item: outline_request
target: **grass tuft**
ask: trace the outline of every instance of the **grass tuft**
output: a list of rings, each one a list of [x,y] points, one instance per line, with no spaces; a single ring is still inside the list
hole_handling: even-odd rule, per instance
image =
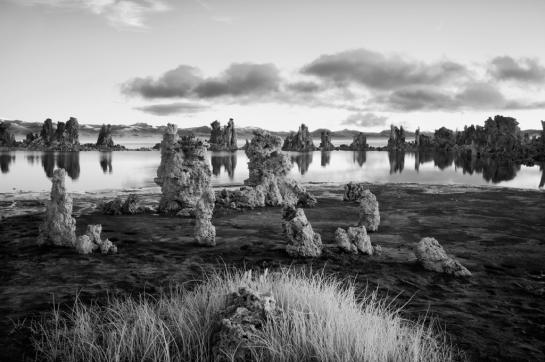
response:
[[[45,319],[32,323],[33,343],[38,359],[52,361],[211,361],[211,337],[217,315],[225,308],[227,294],[243,286],[262,292],[271,292],[280,310],[278,317],[268,322],[256,337],[251,352],[255,360],[272,361],[451,361],[459,358],[455,349],[448,344],[442,334],[437,334],[429,323],[406,321],[374,292],[356,299],[354,285],[324,275],[286,270],[279,272],[258,274],[233,270],[226,270],[211,274],[191,291],[178,287],[156,298],[144,295],[137,298],[111,298],[106,306],[86,305],[77,300],[69,311],[63,312],[56,306]]]

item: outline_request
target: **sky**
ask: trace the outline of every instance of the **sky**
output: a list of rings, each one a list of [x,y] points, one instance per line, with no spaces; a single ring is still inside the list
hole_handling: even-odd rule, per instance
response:
[[[129,124],[144,122],[153,125],[175,123],[182,127],[194,127],[234,118],[237,126],[255,126],[273,130],[295,130],[301,122],[307,124],[311,130],[318,128],[376,131],[387,129],[391,124],[431,131],[443,126],[458,130],[467,124],[482,124],[490,116],[500,114],[517,118],[522,129],[541,129],[540,120],[545,119],[545,0],[382,0],[298,0],[0,0],[0,118],[39,122],[51,117],[55,121],[65,121],[73,115],[83,124]]]

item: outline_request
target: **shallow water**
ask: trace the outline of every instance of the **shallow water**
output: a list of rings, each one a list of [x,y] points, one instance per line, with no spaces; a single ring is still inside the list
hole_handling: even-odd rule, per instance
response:
[[[407,182],[425,184],[493,185],[506,187],[538,189],[542,187],[545,180],[545,166],[528,167],[509,163],[499,163],[493,160],[457,160],[451,155],[434,154],[392,153],[381,151],[355,152],[351,151],[340,151],[322,152],[318,151],[306,153],[288,152],[293,165],[291,176],[305,183],[315,182],[341,184],[351,181],[380,183],[389,182]],[[67,187],[72,192],[131,189],[156,186],[153,180],[160,161],[160,151],[96,152],[92,151],[75,153],[26,151],[0,152],[0,192],[37,192],[49,190],[51,177],[54,169],[60,167],[65,168],[69,176]],[[208,152],[213,175],[212,181],[215,186],[224,185],[241,185],[248,176],[247,164],[248,160],[243,151],[231,152]]]

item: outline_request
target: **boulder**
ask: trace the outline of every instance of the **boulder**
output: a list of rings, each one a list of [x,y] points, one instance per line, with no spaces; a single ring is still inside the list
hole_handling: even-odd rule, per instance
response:
[[[307,219],[303,210],[287,203],[282,210],[282,220],[283,233],[288,243],[286,250],[289,255],[293,257],[317,257],[321,255],[322,251],[322,242],[320,234],[314,232],[311,225]]]
[[[93,252],[98,246],[92,242],[90,237],[86,235],[82,235],[77,237],[75,245],[76,251],[81,254],[89,254]]]
[[[352,182],[350,182],[344,186],[343,201],[358,201],[363,197],[364,193],[367,189],[367,188],[364,184],[360,184]]]
[[[301,124],[297,133],[291,132],[285,139],[281,150],[288,151],[307,152],[317,150],[314,144],[308,128],[305,124]]]
[[[218,362],[230,362],[235,361],[239,362],[248,361],[253,361],[255,357],[251,352],[249,347],[253,346],[258,342],[257,337],[259,333],[270,320],[274,319],[277,313],[276,304],[275,300],[270,293],[259,293],[247,287],[241,287],[238,291],[234,292],[227,296],[226,306],[223,311],[219,314],[219,318],[211,338],[212,350],[211,361]]]
[[[212,246],[216,246],[215,240],[216,232],[215,228],[212,224],[211,219],[212,219],[215,202],[215,195],[212,189],[210,188],[204,192],[196,205],[195,212],[195,216],[196,220],[194,233],[196,242],[201,245]]]
[[[159,208],[159,212],[175,214],[182,210],[194,210],[198,200],[200,199],[204,191],[207,190],[210,184],[211,173],[210,166],[206,158],[206,152],[207,146],[201,141],[197,139],[192,135],[179,138],[177,132],[177,126],[169,124],[166,129],[161,146],[161,162],[157,172],[157,177],[155,181],[161,188],[162,193]]]
[[[211,135],[209,141],[210,146],[209,149],[213,151],[233,151],[238,149],[237,143],[236,128],[235,130],[234,120],[230,118],[227,125],[222,129],[220,124],[217,120],[211,123],[212,130],[211,131]]]
[[[418,261],[425,269],[441,273],[451,274],[455,276],[471,276],[471,272],[457,261],[453,258],[448,256],[443,248],[436,239],[429,237],[425,237],[416,245],[415,254]]]
[[[138,205],[139,201],[137,194],[129,194],[127,199],[123,200],[121,197],[117,197],[110,201],[99,203],[98,208],[103,214],[108,215],[132,215],[144,212],[144,208],[143,208]]]
[[[87,254],[91,253],[95,250],[100,249],[101,253],[106,254],[113,253],[117,253],[117,248],[109,239],[102,240],[101,234],[102,232],[102,224],[91,224],[87,226],[86,234],[78,237],[75,246],[77,251],[81,254]]]
[[[378,230],[380,222],[379,204],[374,194],[372,194],[369,190],[365,190],[362,195],[359,201],[360,202],[359,219],[359,226],[364,226],[366,230],[373,232]]]
[[[99,148],[106,148],[108,149],[114,147],[114,142],[112,137],[112,133],[111,126],[110,124],[107,125],[103,124],[99,132],[97,140],[96,145]]]
[[[138,206],[138,196],[135,194],[129,194],[122,206],[121,209],[122,214],[127,215],[132,215],[137,214],[140,210]]]
[[[368,145],[366,141],[366,137],[364,133],[360,132],[358,134],[354,136],[353,141],[349,147],[351,150],[358,151],[364,151],[368,149]]]
[[[363,254],[372,255],[373,253],[373,248],[369,237],[364,226],[357,227],[349,227],[346,232],[343,228],[338,228],[335,233],[335,237],[337,244],[343,251],[353,253],[357,253],[359,252]]]
[[[38,244],[51,244],[59,246],[74,246],[76,239],[75,231],[76,227],[76,222],[72,215],[72,208],[73,204],[72,199],[66,192],[65,184],[66,172],[64,169],[57,169],[53,172],[52,183],[51,197],[46,206],[45,219],[39,230],[40,232],[38,240]]]
[[[319,148],[323,151],[327,151],[334,150],[335,148],[331,141],[331,132],[328,130],[322,130],[321,133],[321,141],[320,146]]]
[[[115,197],[114,200],[102,203],[99,206],[99,208],[103,214],[108,215],[122,215],[123,213],[122,208],[123,210],[123,200],[119,197]]]

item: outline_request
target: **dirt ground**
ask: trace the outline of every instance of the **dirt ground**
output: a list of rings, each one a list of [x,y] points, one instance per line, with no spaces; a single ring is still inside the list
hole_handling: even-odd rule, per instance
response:
[[[199,247],[192,239],[194,219],[154,215],[105,216],[92,211],[91,202],[80,196],[75,200],[78,234],[83,232],[87,224],[102,223],[104,236],[117,243],[119,254],[106,256],[98,254],[82,256],[69,249],[34,246],[42,216],[40,203],[19,203],[23,206],[37,211],[2,219],[0,223],[0,355],[2,360],[20,360],[33,356],[25,329],[18,327],[52,309],[52,303],[71,304],[78,292],[80,299],[104,301],[108,296],[117,294],[160,293],[174,283],[190,283],[202,277],[203,270],[224,265],[258,269],[286,266],[310,268],[354,280],[361,290],[376,289],[385,297],[395,298],[394,305],[404,306],[403,316],[414,321],[427,315],[432,318],[472,360],[487,361],[545,360],[545,192],[508,189],[385,184],[368,186],[380,202],[381,224],[378,232],[371,234],[372,243],[382,245],[383,253],[377,256],[358,256],[339,253],[334,243],[335,228],[356,225],[358,217],[358,204],[342,201],[342,187],[311,186],[319,201],[318,207],[305,210],[307,217],[326,245],[323,256],[316,259],[292,259],[285,252],[279,207],[242,211],[216,209],[213,222],[217,229],[217,246],[213,248]],[[415,262],[413,246],[424,236],[434,236],[450,254],[458,258],[474,275],[469,278],[457,278],[426,271]],[[158,195],[147,195],[148,202],[158,199]]]

